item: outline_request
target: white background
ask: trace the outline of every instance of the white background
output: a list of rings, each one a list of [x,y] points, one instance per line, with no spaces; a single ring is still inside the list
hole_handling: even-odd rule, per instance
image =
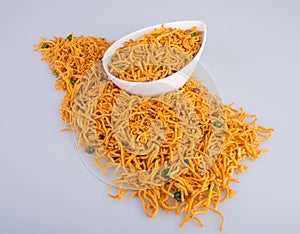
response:
[[[240,177],[242,183],[236,187],[238,195],[218,207],[225,216],[225,225],[223,233],[299,233],[299,194],[300,160],[299,149],[299,77],[300,6],[299,1],[258,0],[236,1],[187,1],[82,1],[6,1],[0,0],[0,75],[0,98],[1,102],[0,129],[0,234],[21,233],[91,234],[96,233],[110,234],[125,233],[137,234],[142,233],[218,233],[220,221],[219,216],[212,214],[202,217],[205,227],[202,231],[193,220],[182,229],[178,228],[182,218],[173,214],[169,216],[162,212],[154,219],[150,219],[145,216],[139,200],[129,199],[118,201],[107,197],[107,186],[91,174],[80,160],[72,134],[59,132],[64,126],[58,111],[63,94],[54,90],[55,79],[45,63],[41,62],[39,54],[33,51],[33,44],[39,43],[39,35],[50,39],[53,35],[66,36],[71,33],[106,37],[110,41],[138,29],[158,23],[190,19],[206,21],[208,28],[208,38],[202,61],[213,74],[218,83],[226,103],[235,102],[235,107],[243,107],[247,112],[257,114],[260,125],[277,128],[272,138],[264,147],[272,150],[254,163],[249,163],[249,170]]]

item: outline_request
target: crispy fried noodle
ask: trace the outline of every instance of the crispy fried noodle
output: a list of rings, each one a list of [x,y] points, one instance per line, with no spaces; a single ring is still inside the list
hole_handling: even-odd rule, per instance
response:
[[[212,211],[221,217],[220,231],[224,227],[224,217],[218,209],[219,204],[234,196],[235,192],[232,188],[232,183],[240,183],[236,176],[248,169],[244,162],[247,158],[255,162],[266,150],[260,149],[260,144],[271,137],[273,129],[257,126],[257,118],[244,112],[243,109],[235,110],[232,105],[225,105],[198,80],[193,77],[179,90],[153,98],[130,95],[113,84],[107,77],[102,67],[101,60],[105,51],[112,44],[103,38],[87,37],[74,37],[73,33],[68,38],[56,37],[52,40],[41,38],[41,42],[35,46],[35,50],[41,52],[42,60],[48,63],[51,70],[56,77],[55,89],[65,91],[60,110],[62,119],[66,122],[67,130],[76,132],[78,137],[78,146],[87,149],[91,149],[95,156],[93,160],[104,175],[114,177],[109,188],[116,188],[116,195],[109,194],[110,197],[120,200],[127,194],[131,198],[136,197],[140,200],[146,216],[155,218],[160,208],[170,213],[174,211],[175,215],[183,215],[182,227],[192,218],[203,228],[199,215]],[[149,81],[163,78],[179,70],[192,59],[201,47],[203,33],[196,28],[182,30],[162,27],[135,41],[130,40],[114,54],[110,68],[112,73],[125,80],[138,81]],[[163,61],[169,62],[167,67]],[[141,61],[148,61],[143,65]]]

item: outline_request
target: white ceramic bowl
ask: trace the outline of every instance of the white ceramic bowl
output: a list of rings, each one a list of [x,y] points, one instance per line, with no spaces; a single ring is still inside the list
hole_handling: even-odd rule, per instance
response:
[[[184,29],[189,29],[196,25],[199,30],[204,31],[203,36],[203,42],[200,49],[194,58],[186,65],[180,70],[173,74],[164,78],[155,81],[141,82],[134,82],[122,80],[110,73],[108,65],[111,63],[112,56],[117,49],[123,46],[123,43],[131,39],[135,40],[152,31],[156,28],[160,28],[161,24],[152,26],[136,31],[125,36],[113,43],[108,49],[105,53],[102,60],[104,69],[108,76],[111,81],[120,88],[125,90],[130,93],[141,96],[150,96],[152,97],[167,93],[171,91],[176,90],[183,86],[187,81],[194,71],[197,64],[203,51],[206,41],[207,31],[205,23],[200,21],[192,21],[180,21],[176,22],[164,23],[165,27],[168,27]]]

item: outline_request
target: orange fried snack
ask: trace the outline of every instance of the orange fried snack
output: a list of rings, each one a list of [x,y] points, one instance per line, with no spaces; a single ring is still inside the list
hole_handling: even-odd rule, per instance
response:
[[[94,162],[106,176],[106,169],[110,167],[116,167],[117,177],[113,184],[118,185],[118,191],[116,195],[109,194],[110,197],[120,200],[130,191],[130,197],[140,198],[145,214],[149,217],[155,217],[160,208],[169,213],[174,211],[176,215],[185,214],[181,227],[193,219],[203,228],[199,215],[212,211],[220,215],[221,219],[220,231],[224,227],[224,217],[218,209],[219,204],[236,195],[231,185],[240,181],[235,176],[246,171],[247,165],[243,162],[248,158],[255,162],[266,150],[260,150],[260,145],[271,137],[273,129],[257,125],[257,118],[244,112],[243,109],[237,110],[230,105],[224,105],[199,81],[191,78],[181,89],[178,94],[170,95],[169,99],[173,100],[179,93],[193,106],[199,123],[193,134],[200,133],[198,140],[194,142],[188,142],[195,146],[195,155],[184,159],[185,166],[182,170],[174,172],[170,167],[159,172],[161,177],[170,179],[162,185],[153,176],[146,179],[152,183],[153,187],[145,188],[138,183],[134,184],[139,179],[130,181],[125,178],[133,178],[132,171],[143,171],[158,168],[173,159],[175,154],[180,148],[180,142],[184,140],[182,127],[179,117],[169,105],[159,100],[142,100],[139,105],[124,103],[132,110],[128,117],[129,132],[124,132],[123,143],[129,145],[126,139],[132,139],[138,144],[145,144],[152,140],[148,130],[150,125],[156,120],[166,128],[165,140],[156,154],[139,155],[123,147],[114,135],[113,118],[114,106],[123,94],[129,101],[131,97],[108,80],[102,68],[100,61],[105,51],[111,44],[102,38],[86,37],[75,37],[72,33],[68,38],[55,37],[53,41],[42,38],[42,42],[35,46],[35,50],[41,51],[42,60],[47,62],[51,70],[57,78],[56,89],[65,91],[66,95],[62,101],[61,116],[69,128],[78,134],[78,144],[84,147],[88,146],[89,152],[95,154]],[[76,95],[85,78],[89,92],[81,103],[91,103],[81,106],[79,111],[76,107]],[[156,31],[155,37],[162,40],[171,41],[164,31]],[[111,160],[111,164],[105,164],[101,161],[104,151]],[[85,123],[92,115],[93,126],[89,126]],[[133,191],[128,189],[133,184],[137,190]],[[92,97],[97,97],[97,100],[87,100]],[[97,71],[92,70],[96,65]],[[188,107],[182,106],[183,111]],[[99,80],[104,80],[100,85]]]

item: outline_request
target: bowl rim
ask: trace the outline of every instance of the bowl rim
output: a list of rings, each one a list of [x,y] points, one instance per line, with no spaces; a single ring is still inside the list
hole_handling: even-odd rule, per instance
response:
[[[156,83],[160,82],[164,82],[169,79],[173,79],[171,78],[178,73],[179,73],[189,64],[194,60],[200,61],[196,59],[197,55],[202,54],[204,48],[206,43],[207,33],[207,27],[205,23],[205,22],[198,20],[184,20],[182,21],[175,21],[149,26],[136,30],[120,38],[113,43],[105,52],[102,61],[104,70],[108,75],[109,73],[108,78],[113,81],[115,80],[124,84],[136,84],[134,85],[143,84],[150,84],[156,82]],[[183,67],[179,70],[172,74],[164,78],[156,80],[148,81],[127,81],[119,78],[112,74],[109,70],[109,62],[105,63],[111,54],[112,56],[114,53],[120,46],[114,49],[113,49],[116,45],[120,43],[122,44],[127,41],[131,38],[136,34],[141,32],[142,31],[153,30],[153,29],[161,27],[163,25],[166,27],[176,27],[180,28],[180,26],[174,26],[177,24],[189,24],[192,26],[190,27],[196,26],[202,24],[203,26],[203,41],[201,47],[197,53],[190,62]]]

